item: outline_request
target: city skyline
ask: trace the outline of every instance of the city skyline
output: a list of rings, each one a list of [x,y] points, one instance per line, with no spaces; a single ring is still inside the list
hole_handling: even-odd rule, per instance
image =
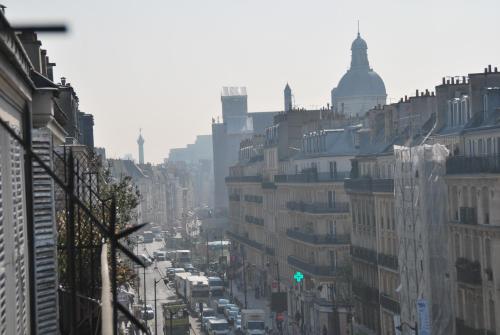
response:
[[[4,1],[7,16],[12,23],[35,22],[65,22],[71,30],[64,36],[42,35],[44,48],[49,49],[49,57],[56,63],[55,78],[66,76],[75,87],[82,102],[81,110],[96,117],[95,132],[96,146],[106,147],[109,157],[121,157],[130,152],[137,158],[136,140],[141,127],[145,138],[145,162],[162,162],[171,148],[184,147],[200,134],[210,134],[210,119],[221,115],[220,92],[223,86],[247,86],[248,92],[249,112],[282,110],[282,92],[287,81],[293,90],[296,104],[307,108],[324,106],[330,101],[330,91],[349,68],[350,46],[356,35],[358,18],[362,36],[367,41],[370,64],[385,81],[389,103],[398,101],[401,96],[414,94],[415,90],[434,89],[443,76],[480,72],[500,56],[500,46],[473,37],[497,34],[500,29],[495,22],[493,1],[482,1],[481,5],[466,3],[459,6],[449,0],[440,3],[424,2],[403,5],[393,1],[351,3],[318,1],[312,6],[295,1],[267,3],[219,1],[216,6],[200,2],[178,3],[153,2],[148,6],[131,3],[124,5],[120,2],[66,4],[60,0],[49,3]],[[258,16],[259,25],[252,24]]]

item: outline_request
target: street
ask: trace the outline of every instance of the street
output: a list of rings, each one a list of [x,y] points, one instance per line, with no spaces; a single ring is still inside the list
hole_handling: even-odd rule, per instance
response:
[[[174,291],[169,289],[163,282],[162,278],[166,273],[166,269],[171,266],[171,261],[159,261],[146,268],[145,272],[146,280],[146,304],[152,305],[154,310],[155,305],[154,296],[154,282],[157,281],[156,288],[157,329],[155,334],[154,329],[154,319],[147,322],[149,327],[154,335],[163,335],[163,329],[164,319],[161,304],[165,302],[176,295]],[[152,256],[154,251],[158,250],[165,245],[163,242],[155,241],[151,243],[140,244],[139,249],[139,255],[142,254]],[[192,328],[190,333],[197,335],[202,334],[198,319],[190,317],[190,323]],[[141,282],[139,290],[141,299],[144,297],[144,288],[143,279],[144,273],[142,269],[139,269]]]

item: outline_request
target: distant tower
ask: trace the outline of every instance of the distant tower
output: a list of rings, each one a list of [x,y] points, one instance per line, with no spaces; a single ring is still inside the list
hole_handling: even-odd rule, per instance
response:
[[[139,162],[140,164],[144,164],[144,142],[145,142],[143,138],[141,133],[141,129],[140,128],[140,133],[137,141],[139,148]]]
[[[284,111],[286,112],[291,110],[292,108],[292,92],[290,87],[287,82],[284,91]]]

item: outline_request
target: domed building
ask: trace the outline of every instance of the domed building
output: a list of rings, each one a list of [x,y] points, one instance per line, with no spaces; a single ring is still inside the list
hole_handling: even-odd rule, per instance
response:
[[[352,53],[350,69],[347,72],[341,79],[336,88],[332,89],[331,94],[331,102],[334,110],[347,116],[361,116],[370,109],[379,104],[385,104],[387,95],[384,82],[378,74],[370,68],[367,53],[367,43],[361,37],[359,31],[357,37],[353,42],[351,48]]]

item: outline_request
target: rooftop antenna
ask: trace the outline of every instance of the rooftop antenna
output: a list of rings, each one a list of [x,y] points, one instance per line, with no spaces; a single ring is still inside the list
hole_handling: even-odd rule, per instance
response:
[[[359,18],[357,21],[357,26],[358,30],[357,28],[358,32],[358,38],[360,35],[359,22]]]

